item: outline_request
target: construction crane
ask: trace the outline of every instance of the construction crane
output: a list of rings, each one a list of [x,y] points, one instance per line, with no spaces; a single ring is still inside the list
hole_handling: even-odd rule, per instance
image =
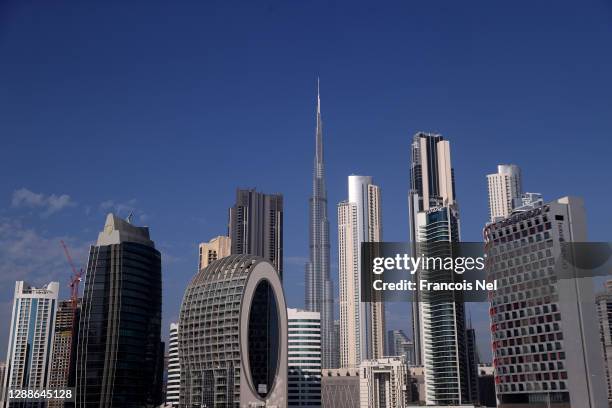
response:
[[[60,240],[61,244],[64,250],[68,262],[71,267],[72,271],[72,275],[69,284],[70,289],[71,287],[71,302],[73,313],[73,323],[76,316],[76,311],[78,303],[79,288],[79,284],[82,278],[83,273],[83,269],[78,270],[75,265],[70,254],[67,246],[63,240]]]

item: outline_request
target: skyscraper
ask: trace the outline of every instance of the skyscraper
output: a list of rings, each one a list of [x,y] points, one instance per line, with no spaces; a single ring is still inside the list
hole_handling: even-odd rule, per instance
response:
[[[148,227],[138,227],[112,214],[108,214],[103,230],[99,233],[96,245],[90,247],[82,304],[76,364],[76,407],[136,406],[143,407],[156,406],[161,403],[163,364],[163,344],[161,340],[161,306],[162,302],[161,257],[149,235]]]
[[[333,329],[332,338],[331,345],[332,343],[331,362],[331,366],[335,368],[340,368],[340,323],[339,319],[335,319],[333,323]]]
[[[321,407],[321,342],[320,313],[288,308],[287,312],[288,316],[288,407]]]
[[[413,334],[416,364],[424,366],[426,401],[428,405],[459,405],[469,402],[469,394],[465,332],[465,317],[464,306],[460,293],[450,292],[429,292],[416,290],[413,306]],[[415,257],[425,255],[452,256],[450,243],[460,241],[459,224],[459,214],[455,192],[454,171],[451,164],[450,144],[439,134],[418,133],[414,136],[412,145],[411,186],[409,197],[410,221],[410,237]],[[443,278],[439,271],[421,269],[416,272],[417,279],[433,281]],[[448,279],[454,279],[453,272],[448,272]]]
[[[466,336],[467,366],[470,397],[470,401],[477,402],[479,398],[478,381],[478,374],[479,356],[477,347],[476,334],[475,330],[470,324],[466,332]]]
[[[77,307],[73,313],[73,307],[72,300],[64,300],[59,302],[55,322],[55,330],[53,342],[52,358],[50,367],[49,384],[50,388],[64,389],[74,386],[74,376],[76,352],[76,336],[78,333],[78,324],[80,313],[80,300],[76,305]],[[49,408],[59,408],[64,407],[64,400],[60,399],[49,400]],[[76,325],[77,330],[74,330]]]
[[[521,199],[522,189],[522,181],[520,168],[514,164],[499,164],[497,173],[487,175],[488,186],[489,204],[490,221],[494,221],[508,216],[512,212],[517,200]]]
[[[407,337],[403,330],[389,330],[387,336],[387,341],[388,345],[387,356],[398,356],[404,358],[406,364],[414,364],[414,345],[412,341]]]
[[[340,294],[340,366],[345,367],[354,367],[359,365],[363,360],[381,358],[384,354],[385,343],[384,302],[363,302],[361,295],[361,259],[360,254],[362,242],[380,242],[382,238],[382,228],[379,187],[373,184],[372,177],[352,175],[348,177],[348,200],[338,203],[339,276]]]
[[[282,280],[283,272],[283,198],[281,194],[268,194],[260,193],[253,189],[237,189],[235,205],[229,209],[229,235],[231,242],[231,254],[256,255],[268,260],[273,264]]]
[[[166,406],[178,407],[179,403],[180,381],[180,368],[178,346],[178,323],[170,323],[170,329],[168,347],[168,365],[166,389]]]
[[[52,282],[40,288],[33,287],[22,281],[17,281],[15,287],[7,356],[4,394],[4,400],[8,402],[7,395],[9,388],[20,389],[45,389],[48,385],[51,352],[59,288],[59,282]],[[14,406],[10,402],[6,406]]]
[[[327,369],[335,366],[333,359],[333,285],[330,279],[329,255],[330,251],[329,234],[329,223],[327,211],[327,195],[323,155],[323,136],[319,89],[317,85],[317,98],[315,144],[315,153],[313,169],[312,194],[309,204],[309,240],[310,258],[305,268],[305,308],[310,311],[319,312],[321,317],[321,332],[322,366]]]
[[[215,261],[196,274],[186,289],[181,308],[179,322],[180,408],[203,407],[232,407],[287,406],[287,311],[281,282],[277,272],[270,262],[260,257],[248,255],[232,255]]]
[[[199,243],[199,269],[203,269],[212,261],[222,258],[231,254],[231,239],[227,236],[218,236],[207,242]]]
[[[0,407],[4,407],[4,388],[6,375],[6,371],[7,367],[5,362],[0,362]]]
[[[490,312],[493,352],[498,408],[539,406],[595,408],[607,407],[606,389],[592,283],[588,278],[578,279],[569,261],[574,251],[563,243],[587,242],[586,217],[582,200],[575,197],[565,197],[546,204],[536,203],[529,209],[525,208],[485,227],[484,234],[486,248],[488,280],[497,280],[498,289],[490,293]],[[569,275],[560,275],[560,270]]]

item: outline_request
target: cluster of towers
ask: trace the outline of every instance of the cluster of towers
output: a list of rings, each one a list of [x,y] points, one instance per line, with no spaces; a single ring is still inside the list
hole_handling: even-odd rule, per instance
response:
[[[321,101],[317,92],[315,146],[309,214],[309,259],[305,266],[305,310],[288,308],[283,289],[283,196],[239,188],[229,214],[228,233],[199,244],[198,269],[185,290],[178,321],[171,324],[166,363],[161,335],[162,285],[161,256],[147,230],[109,213],[95,245],[90,248],[83,293],[75,319],[69,302],[58,301],[58,283],[39,288],[16,282],[7,363],[1,370],[3,406],[22,406],[8,399],[8,391],[17,388],[68,388],[75,394],[64,401],[31,402],[26,406],[133,407],[250,407],[254,406],[299,407],[398,407],[418,405],[465,407],[485,405],[474,329],[466,321],[466,305],[458,294],[415,292],[411,308],[412,334],[407,337],[402,330],[387,330],[384,300],[363,298],[361,253],[364,243],[383,242],[381,190],[371,176],[349,175],[347,199],[337,204],[338,252],[338,292],[330,275],[330,225],[325,174]],[[549,406],[603,408],[612,392],[611,379],[603,363],[612,358],[612,289],[597,298],[600,326],[590,281],[558,278],[555,265],[564,255],[564,242],[586,242],[586,220],[582,200],[570,196],[546,203],[540,194],[523,192],[522,173],[516,165],[499,165],[497,173],[487,175],[490,215],[482,233],[488,278],[498,280],[500,289],[488,295],[493,363],[491,388],[497,405],[504,408]],[[415,256],[426,255],[431,243],[461,241],[460,215],[449,141],[439,134],[419,132],[412,138],[408,204],[410,216],[409,236]],[[416,278],[431,278],[427,270],[419,270]]]

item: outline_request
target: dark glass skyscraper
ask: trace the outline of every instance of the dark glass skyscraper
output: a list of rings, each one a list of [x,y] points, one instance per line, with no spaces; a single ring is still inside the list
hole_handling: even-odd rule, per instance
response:
[[[317,85],[317,100],[314,165],[313,170],[313,188],[309,206],[309,240],[310,258],[305,268],[305,310],[320,312],[321,323],[322,368],[331,368],[335,366],[332,356],[332,337],[334,328],[333,313],[333,288],[329,274],[329,254],[330,250],[329,237],[329,223],[327,213],[327,196],[324,167],[323,154],[322,127],[319,87]]]
[[[228,234],[231,240],[231,254],[252,255],[260,256],[268,260],[273,264],[282,280],[283,266],[283,196],[279,194],[266,194],[258,192],[254,189],[237,189],[235,205],[229,209],[229,219]]]
[[[86,272],[76,360],[76,407],[154,407],[161,403],[163,360],[163,344],[160,338],[162,293],[161,272],[161,256],[150,239],[148,227],[138,227],[109,213],[103,231],[99,234],[97,244],[91,247]]]

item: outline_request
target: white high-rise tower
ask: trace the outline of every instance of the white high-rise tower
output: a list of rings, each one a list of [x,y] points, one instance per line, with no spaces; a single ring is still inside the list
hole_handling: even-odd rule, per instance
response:
[[[488,187],[489,203],[490,221],[495,221],[509,216],[517,202],[520,200],[522,192],[522,181],[520,168],[514,164],[500,164],[497,168],[497,173],[487,175]]]
[[[380,197],[380,188],[373,184],[372,177],[352,175],[348,177],[348,200],[338,204],[339,271],[340,299],[340,366],[345,367],[356,367],[364,360],[380,358],[384,355],[384,336],[385,332],[384,313],[384,302],[363,302],[361,298],[361,267],[360,254],[362,242],[380,242],[382,238],[382,231]]]
[[[44,389],[48,386],[51,355],[59,289],[59,282],[52,282],[41,288],[35,288],[22,281],[16,281],[7,357],[7,369],[4,389],[5,394],[9,388],[20,389]]]

